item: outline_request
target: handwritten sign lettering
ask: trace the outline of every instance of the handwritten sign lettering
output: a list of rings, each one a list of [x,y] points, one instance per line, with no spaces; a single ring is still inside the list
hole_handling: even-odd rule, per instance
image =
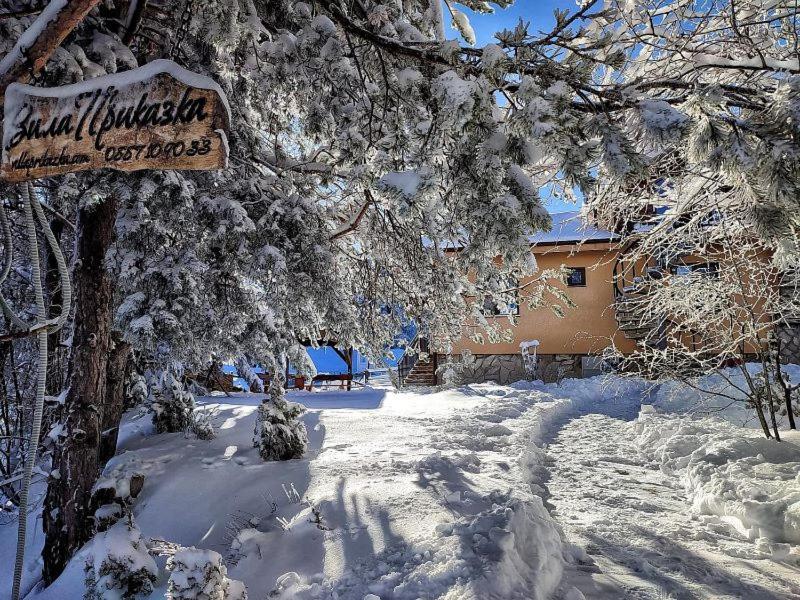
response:
[[[213,80],[187,71],[170,61],[159,60],[133,71],[101,77],[77,84],[56,88],[38,88],[17,84],[9,85],[5,100],[0,177],[13,182],[90,169],[109,168],[126,171],[146,169],[184,169],[205,170],[226,168],[228,154],[227,139],[230,117],[224,94]]]

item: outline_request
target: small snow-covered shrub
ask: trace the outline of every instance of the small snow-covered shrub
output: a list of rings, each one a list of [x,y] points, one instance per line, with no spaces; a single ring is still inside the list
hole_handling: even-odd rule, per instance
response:
[[[259,453],[264,460],[286,460],[302,457],[307,447],[307,432],[305,426],[299,419],[300,415],[304,412],[304,408],[297,404],[284,401],[279,403],[269,400],[259,406],[253,444],[259,449]]]
[[[89,553],[85,567],[85,600],[132,600],[149,595],[158,576],[158,569],[135,523],[131,520],[126,522],[118,522],[107,531],[99,534],[90,542]]]
[[[130,512],[130,507],[143,489],[145,478],[145,474],[128,469],[126,465],[121,465],[98,479],[92,490],[92,507],[94,508],[95,530],[99,532],[108,530],[112,526]]]
[[[183,384],[166,370],[160,377],[157,384],[151,390],[150,399],[153,412],[153,421],[157,433],[174,432],[184,431],[191,426],[194,409],[194,398],[191,393],[183,389]]]
[[[474,355],[468,350],[461,352],[461,360],[453,360],[452,357],[443,365],[439,368],[438,372],[441,380],[446,387],[454,387],[459,385],[463,380],[464,372],[473,367],[475,360]]]
[[[439,367],[437,374],[439,375],[440,379],[445,387],[453,387],[457,386],[460,380],[461,369],[458,369],[459,365],[451,360]]]
[[[272,381],[270,388],[270,397],[259,406],[253,441],[255,447],[259,449],[259,453],[264,460],[287,460],[302,457],[306,450],[308,442],[307,432],[304,424],[299,419],[305,409],[297,403],[287,402],[280,377],[275,377]]]
[[[166,600],[247,600],[247,593],[244,584],[236,580],[228,579],[227,574],[227,569],[220,554],[214,551],[190,547],[181,549],[168,559],[167,568],[170,572],[166,596]]]
[[[216,411],[209,408],[198,408],[193,412],[189,430],[201,440],[209,440],[215,437],[214,417],[216,416]]]

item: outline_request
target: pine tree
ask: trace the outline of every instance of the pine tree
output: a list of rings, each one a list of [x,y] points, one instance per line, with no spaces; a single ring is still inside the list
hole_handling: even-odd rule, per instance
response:
[[[612,226],[635,210],[642,195],[630,192],[641,182],[654,194],[668,176],[694,191],[709,179],[733,190],[733,204],[786,265],[796,260],[798,102],[795,7],[776,12],[757,0],[721,1],[701,14],[686,2],[588,0],[571,13],[558,11],[554,28],[539,34],[527,23],[497,33],[492,44],[477,48],[465,11],[454,20],[459,38],[445,39],[441,7],[425,0],[336,2],[330,1],[181,0],[165,6],[166,16],[139,3],[103,0],[52,55],[36,84],[56,85],[129,69],[163,56],[215,79],[226,92],[232,109],[229,168],[219,172],[96,173],[56,178],[51,187],[64,190],[63,215],[76,220],[76,315],[62,430],[70,433],[54,456],[53,471],[71,475],[48,482],[44,580],[51,583],[91,532],[86,505],[100,462],[100,434],[113,329],[157,370],[176,365],[196,371],[214,358],[245,355],[262,364],[281,364],[298,342],[334,341],[376,357],[410,319],[418,322],[446,349],[470,315],[496,335],[469,297],[486,297],[504,303],[512,291],[534,307],[560,301],[547,292],[549,275],[523,290],[512,290],[508,282],[536,272],[527,237],[551,223],[539,197],[542,186],[566,198],[581,190],[602,222]],[[296,456],[302,436],[298,413],[276,391],[259,415],[260,439],[282,444],[267,456]],[[36,0],[14,0],[11,16],[0,19],[0,57],[7,56],[42,4]],[[465,0],[462,5],[479,12],[491,7],[487,2]]]
[[[306,427],[298,418],[306,410],[301,405],[287,401],[285,395],[283,370],[273,368],[268,393],[268,397],[258,408],[253,440],[254,447],[258,448],[259,453],[264,460],[286,460],[303,457],[308,443]],[[275,363],[273,367],[279,367],[282,363]]]

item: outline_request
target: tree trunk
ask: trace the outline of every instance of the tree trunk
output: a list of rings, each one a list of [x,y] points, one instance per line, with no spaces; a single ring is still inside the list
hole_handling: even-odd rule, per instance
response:
[[[45,535],[43,576],[46,584],[51,583],[61,574],[72,555],[92,536],[91,491],[99,473],[99,454],[102,412],[106,391],[107,365],[111,343],[112,280],[105,266],[105,257],[113,240],[117,201],[110,198],[101,203],[79,209],[76,238],[76,265],[74,273],[75,303],[75,321],[69,373],[69,390],[65,400],[62,420],[64,436],[54,451],[52,469],[42,514]]]
[[[772,436],[761,404],[756,404],[755,409],[763,432],[766,438],[771,438]]]
[[[789,428],[795,431],[796,427],[793,410],[792,392],[798,388],[792,385],[786,378],[781,368],[781,362],[777,361],[775,379],[783,391],[784,401],[785,406],[789,423]],[[780,350],[780,341],[778,341],[778,357]]]
[[[768,404],[773,431],[774,437],[777,441],[781,441],[781,439],[778,427],[776,416],[776,406],[773,397],[771,393],[768,388]]]
[[[127,370],[127,365],[131,355],[131,345],[123,341],[120,332],[116,331],[112,333],[113,347],[108,358],[107,367],[106,395],[103,410],[99,460],[101,468],[115,455],[120,423],[124,408],[125,377]]]
[[[775,361],[776,365],[775,370],[775,380],[779,385],[783,392],[785,406],[789,423],[789,428],[795,430],[796,426],[793,409],[792,393],[797,389],[797,385],[792,385],[783,371],[781,366],[782,342],[780,336],[775,336]]]
[[[773,388],[770,382],[768,368],[770,363],[768,358],[762,358],[762,371],[764,382],[764,387],[766,394],[766,401],[773,429],[774,436],[777,441],[781,441],[776,418],[776,405],[773,393]],[[775,369],[780,370],[780,363],[777,359]]]
[[[787,388],[784,392],[785,398],[784,397],[789,424],[789,428],[793,430],[797,430],[793,409],[794,411],[792,400],[791,390]]]
[[[0,342],[0,384],[0,426],[4,431],[11,432],[16,430],[14,420],[15,416],[11,406],[13,397],[9,388],[9,382],[5,376],[7,363],[12,351],[11,341]],[[10,437],[0,438],[0,479],[5,480],[9,479],[13,473],[16,465],[14,458],[16,454],[17,440]],[[12,483],[0,486],[0,490],[15,506],[19,506],[19,494]],[[25,449],[20,448],[23,454]]]
[[[763,432],[768,439],[772,437],[763,407],[755,383],[750,376],[746,366],[746,361],[742,360],[740,364],[739,368],[742,373],[749,390],[749,396],[751,399]],[[767,373],[766,368],[762,372]],[[762,362],[762,369],[763,367],[763,360]]]

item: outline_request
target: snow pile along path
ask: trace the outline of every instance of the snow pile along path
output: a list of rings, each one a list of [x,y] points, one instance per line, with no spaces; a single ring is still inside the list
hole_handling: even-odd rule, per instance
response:
[[[719,420],[713,425],[684,416],[658,416],[647,413],[639,420],[596,404],[593,414],[578,415],[562,427],[548,448],[551,476],[548,485],[552,516],[562,525],[567,539],[575,546],[565,580],[579,588],[587,599],[649,599],[766,600],[800,598],[800,582],[797,578],[800,548],[764,539],[755,544],[724,516],[736,506],[750,508],[759,502],[763,510],[754,512],[764,519],[769,509],[785,515],[797,490],[797,465],[785,459],[797,449],[769,450],[745,429],[731,426]]]
[[[733,426],[719,419],[707,418],[694,420],[644,411],[633,429],[637,434],[636,443],[640,450],[666,473],[678,476],[697,513],[722,516],[751,539],[759,541],[761,547],[782,554],[789,551],[785,542],[800,544],[800,447],[797,443],[800,438],[789,436],[781,443],[766,438],[758,431]]]

